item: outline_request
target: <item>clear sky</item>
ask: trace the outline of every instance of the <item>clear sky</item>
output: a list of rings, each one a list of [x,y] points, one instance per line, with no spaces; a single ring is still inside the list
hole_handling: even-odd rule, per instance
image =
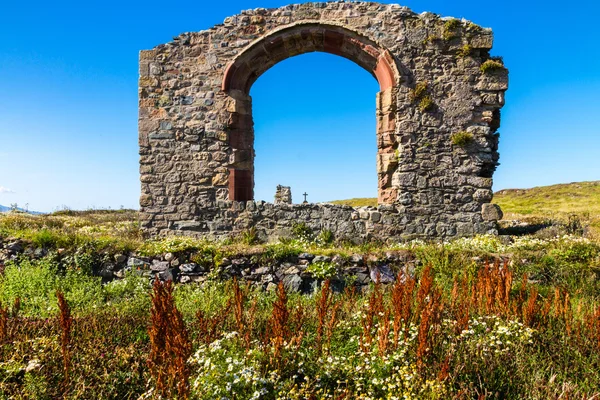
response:
[[[137,133],[137,74],[138,50],[151,48],[183,32],[203,30],[244,9],[288,5],[286,0],[202,1],[187,2],[59,1],[5,1],[1,6],[0,47],[0,205],[28,203],[31,210],[51,211],[66,206],[77,210],[92,207],[137,208],[139,195]],[[494,55],[502,55],[510,72],[510,86],[502,113],[500,150],[501,164],[494,177],[494,189],[537,186],[571,181],[600,180],[600,57],[597,50],[600,3],[592,0],[563,2],[543,1],[408,0],[400,2],[417,12],[428,11],[470,20],[495,31]],[[310,201],[376,196],[375,151],[375,96],[377,84],[370,74],[348,60],[327,54],[315,53],[291,58],[273,67],[252,87],[256,137],[256,198],[272,201],[276,184],[291,185],[295,202],[302,200],[301,192],[308,192]]]

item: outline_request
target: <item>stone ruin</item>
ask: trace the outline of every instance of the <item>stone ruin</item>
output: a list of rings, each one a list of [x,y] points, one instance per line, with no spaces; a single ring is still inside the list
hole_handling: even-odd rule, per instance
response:
[[[140,52],[139,107],[139,133],[141,188],[140,209],[143,228],[150,237],[174,234],[219,238],[235,235],[254,226],[260,238],[270,240],[289,235],[294,224],[303,223],[315,231],[330,230],[335,237],[361,241],[373,238],[399,240],[495,233],[502,212],[492,203],[492,175],[498,164],[498,127],[509,75],[500,58],[490,57],[493,33],[470,22],[427,13],[417,14],[400,5],[369,2],[329,2],[290,5],[274,9],[253,9],[225,19],[224,23],[203,31],[181,34],[166,44]],[[270,203],[254,200],[254,135],[250,87],[266,70],[284,59],[316,50],[348,58],[369,71],[381,87],[376,96],[377,143],[378,207],[351,208],[343,205]]]
[[[275,200],[275,204],[292,204],[292,198],[291,187],[286,186],[278,185],[276,189]]]

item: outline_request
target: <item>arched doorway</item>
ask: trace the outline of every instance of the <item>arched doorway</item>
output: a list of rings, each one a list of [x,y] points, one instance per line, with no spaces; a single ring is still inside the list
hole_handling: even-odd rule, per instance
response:
[[[371,73],[379,83],[380,91],[377,95],[377,148],[378,202],[383,203],[393,203],[396,199],[397,191],[391,187],[393,158],[396,150],[394,139],[395,125],[394,88],[401,79],[391,54],[367,38],[344,27],[333,25],[310,23],[301,23],[279,29],[251,44],[227,66],[221,89],[231,97],[233,105],[229,132],[230,144],[233,150],[234,160],[229,170],[229,199],[236,201],[252,200],[254,196],[254,133],[252,113],[252,100],[249,94],[253,83],[265,72],[274,65],[283,60],[300,54],[317,51],[329,53],[344,57],[356,63]]]
[[[279,185],[291,186],[294,203],[301,203],[304,199],[303,193],[307,193],[307,200],[312,203],[354,198],[373,198],[377,197],[375,96],[379,87],[377,81],[364,69],[348,59],[323,52],[314,52],[291,57],[276,64],[258,79],[252,87],[251,91],[255,137],[254,144],[254,200],[273,202],[275,189]]]

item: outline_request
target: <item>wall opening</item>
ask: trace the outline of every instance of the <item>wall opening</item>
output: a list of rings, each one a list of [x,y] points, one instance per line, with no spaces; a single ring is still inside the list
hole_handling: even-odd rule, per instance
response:
[[[254,199],[254,125],[250,92],[255,81],[273,66],[285,60],[305,53],[322,52],[337,55],[350,60],[370,73],[379,83],[379,91],[376,96],[376,132],[377,154],[376,161],[378,196],[378,203],[392,203],[396,201],[398,190],[392,187],[392,175],[395,163],[394,156],[397,149],[396,138],[394,134],[396,126],[396,87],[400,78],[395,60],[389,52],[367,38],[341,26],[316,23],[303,23],[291,25],[275,30],[270,34],[252,43],[237,56],[235,60],[229,63],[223,77],[222,88],[228,95],[230,100],[228,108],[230,115],[228,123],[229,141],[233,153],[229,170],[229,200],[244,201]],[[344,82],[342,86],[352,85],[352,82]],[[248,176],[249,180],[238,178]],[[248,187],[253,188],[249,193]],[[333,89],[333,85],[326,85]]]
[[[254,131],[254,199],[272,202],[276,186],[280,184],[291,186],[294,204],[304,201],[303,193],[308,193],[308,202],[321,202],[359,197],[377,197],[376,156],[377,152],[376,129],[376,93],[380,90],[377,81],[364,69],[351,61],[334,55],[318,52],[289,58],[275,65],[256,81],[251,90]]]

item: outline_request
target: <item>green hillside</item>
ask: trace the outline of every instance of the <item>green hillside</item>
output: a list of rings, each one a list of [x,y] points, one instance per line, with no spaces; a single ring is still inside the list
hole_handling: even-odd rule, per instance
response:
[[[331,202],[328,203],[344,205],[348,205],[354,207],[370,206],[375,207],[377,206],[377,198],[351,198],[353,199],[329,201]]]
[[[493,202],[500,205],[505,214],[534,215],[545,215],[575,213],[588,213],[591,215],[600,215],[600,181],[594,181],[590,182],[580,182],[547,186],[537,187],[529,189],[507,189],[499,191],[495,193]]]

